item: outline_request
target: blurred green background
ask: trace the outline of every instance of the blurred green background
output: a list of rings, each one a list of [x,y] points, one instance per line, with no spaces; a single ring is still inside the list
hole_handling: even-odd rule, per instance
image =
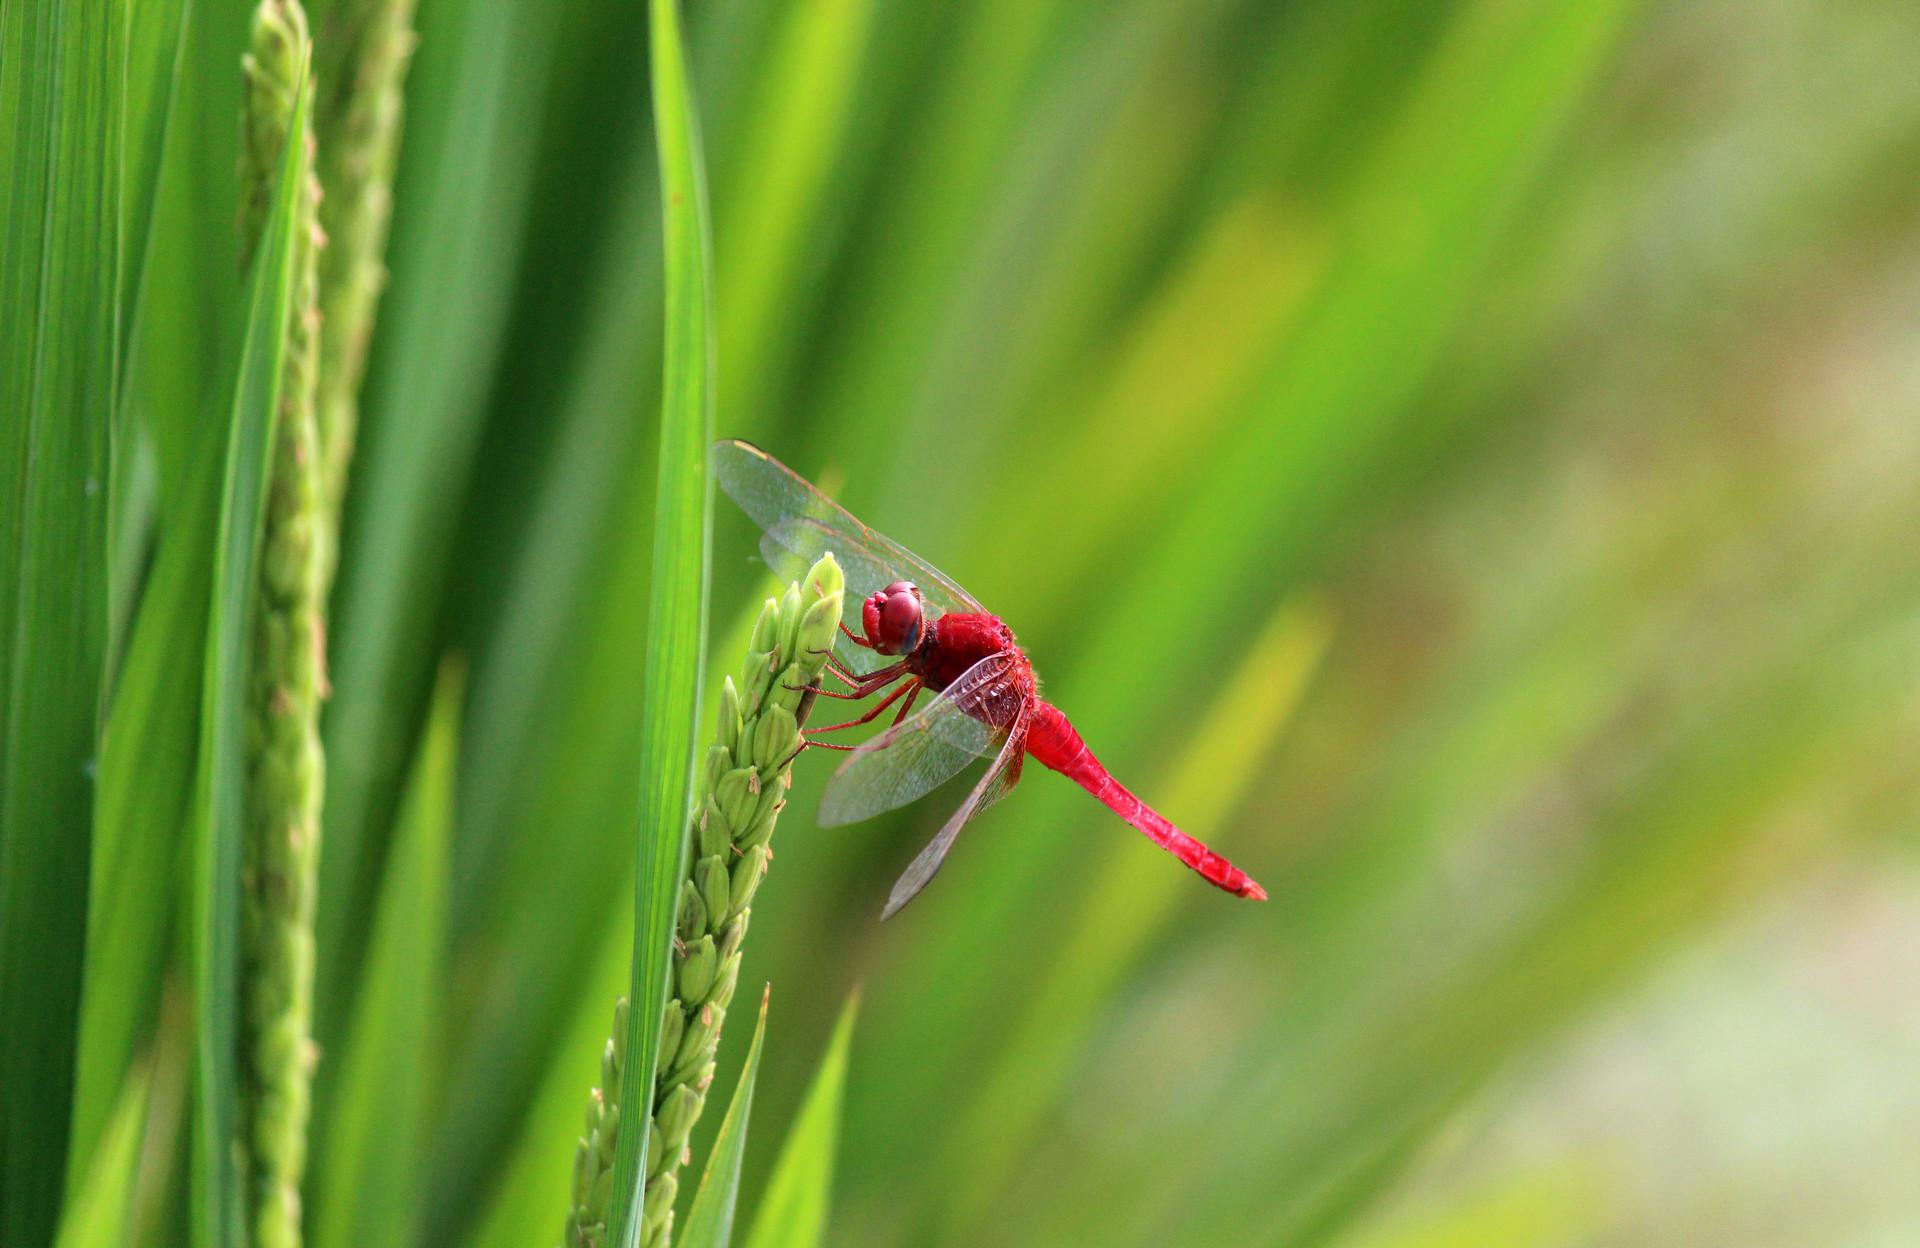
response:
[[[969,587],[1017,629],[1056,700],[1128,785],[1257,876],[1274,900],[1251,907],[1209,890],[1059,778],[1039,771],[969,831],[934,887],[892,923],[876,923],[886,889],[959,792],[853,829],[814,829],[808,817],[830,760],[804,757],[743,973],[774,988],[744,1199],[749,1209],[845,995],[862,984],[829,1242],[843,1245],[1887,1245],[1920,1240],[1920,882],[1914,850],[1920,659],[1920,10],[1902,0],[1102,0],[699,0],[688,13],[714,197],[720,433],[755,440]],[[335,602],[319,990],[322,1051],[342,1051],[406,779],[443,655],[467,662],[441,979],[421,1003],[431,1040],[390,1058],[434,1125],[417,1183],[415,1243],[547,1243],[558,1233],[577,1123],[627,964],[659,345],[659,239],[642,6],[627,0],[422,0],[383,306]],[[137,376],[157,420],[218,382],[216,328],[231,323],[233,117],[248,4],[206,0],[191,7],[182,127],[169,139],[152,278],[208,313],[146,328]],[[712,689],[769,583],[746,521],[717,503]],[[328,1137],[340,1062],[321,1062],[316,1141]],[[750,1038],[742,1010],[722,1051],[730,1073]]]

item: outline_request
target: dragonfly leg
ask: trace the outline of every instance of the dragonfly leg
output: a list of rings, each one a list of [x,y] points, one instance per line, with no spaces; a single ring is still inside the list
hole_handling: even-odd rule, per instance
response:
[[[905,718],[910,711],[919,693],[924,686],[916,680],[912,686],[907,698],[894,717],[893,726],[898,726]]]
[[[813,691],[819,695],[833,699],[859,701],[870,695],[876,690],[870,689],[862,691],[857,688],[849,692],[829,690],[822,687]]]
[[[822,696],[846,700],[862,700],[897,680],[909,670],[904,660],[851,680],[841,677],[849,686],[850,692],[831,691],[821,688],[815,691]],[[796,690],[805,686],[784,685],[785,688]]]
[[[840,631],[846,635],[855,645],[865,649],[874,649],[873,644],[864,637],[854,633],[846,624],[843,619],[839,624]]]
[[[830,675],[850,688],[857,688],[861,683],[869,678],[854,672],[829,649],[813,649],[810,653],[825,656],[823,674]]]
[[[837,665],[830,659],[828,664],[823,670],[823,674],[830,675],[853,692],[845,693],[831,692],[821,689],[827,696],[858,699],[867,695],[858,691],[868,679]]]
[[[789,757],[780,764],[784,769],[809,747],[843,751],[850,751],[860,747],[854,745],[836,744],[816,739],[818,734],[852,728],[872,721],[903,695],[907,695],[906,705],[910,706],[922,685],[917,677],[897,687],[859,717],[842,723],[809,730],[801,735],[800,744]]]
[[[807,735],[811,736],[858,726],[871,722],[904,694],[917,693],[921,683],[915,679],[898,686],[891,692],[857,718],[837,724],[811,729]],[[910,696],[908,700],[909,706],[912,700]]]
[[[813,648],[808,653],[824,656],[825,669],[847,683],[855,683],[859,677],[839,658],[832,648]]]
[[[813,740],[803,734],[799,744],[791,754],[778,765],[783,769],[789,766],[803,753],[809,748],[815,748],[846,752],[851,752],[861,747],[857,745],[829,743],[831,742]]]

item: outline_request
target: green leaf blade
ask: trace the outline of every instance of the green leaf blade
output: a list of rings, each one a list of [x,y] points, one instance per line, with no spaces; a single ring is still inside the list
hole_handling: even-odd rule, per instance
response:
[[[409,1244],[418,1219],[443,1004],[448,860],[454,822],[454,790],[465,670],[451,662],[443,665],[426,734],[403,807],[370,938],[361,991],[341,1055],[329,1126],[312,1183],[311,1243],[317,1248]]]
[[[451,572],[462,493],[483,429],[488,384],[506,339],[525,218],[535,194],[540,92],[527,87],[543,73],[564,6],[499,4],[480,1],[428,6],[420,15],[420,52],[408,78],[405,156],[393,189],[395,212],[390,243],[395,279],[381,301],[379,340],[366,382],[331,617],[333,694],[324,727],[328,767],[325,829],[317,914],[316,1029],[323,1042],[343,1028],[378,873],[406,764],[429,697],[434,661],[433,616]]]
[[[671,930],[677,911],[696,761],[695,734],[700,718],[712,521],[708,455],[712,437],[713,356],[710,228],[698,126],[676,0],[654,0],[651,9],[653,95],[661,171],[665,257],[665,358],[646,674],[642,692],[646,745],[640,768],[640,854],[636,886],[633,969],[622,1104],[631,1107],[619,1139],[614,1176],[613,1243],[637,1244],[647,1115],[637,1108],[651,1104],[662,1010],[667,999]]]
[[[825,1242],[834,1167],[844,1101],[849,1050],[860,1000],[857,991],[844,1005],[816,1074],[787,1136],[760,1203],[747,1242],[747,1248],[817,1248]]]
[[[56,1248],[116,1248],[127,1243],[142,1136],[146,1126],[152,1081],[150,1067],[143,1063],[131,1068],[84,1177],[74,1184],[63,1212]]]
[[[697,1189],[681,1234],[681,1248],[729,1248],[735,1221],[739,1184],[756,1081],[761,1059],[770,993],[764,991],[756,1027],[734,1094],[712,1144],[708,1162]]]
[[[120,2],[85,6],[11,4],[0,9],[0,223],[0,602],[0,1019],[0,1213],[0,1242],[31,1244],[51,1239],[65,1176],[82,946],[85,938],[94,763],[109,605],[105,567],[112,416],[118,384],[121,145],[125,98],[126,14]]]
[[[82,999],[77,1039],[74,1141],[69,1177],[77,1182],[114,1106],[119,1087],[154,1014],[177,892],[164,884],[174,877],[183,830],[193,799],[200,693],[218,486],[211,471],[201,473],[192,509],[183,508],[179,529],[162,544],[141,600],[102,738]]]

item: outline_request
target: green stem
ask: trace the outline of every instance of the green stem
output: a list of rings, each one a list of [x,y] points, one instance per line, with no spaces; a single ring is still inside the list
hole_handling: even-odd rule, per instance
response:
[[[300,1242],[300,1184],[304,1167],[312,1067],[313,919],[323,777],[318,721],[323,686],[324,646],[321,537],[324,528],[315,405],[320,323],[317,305],[318,189],[310,140],[303,154],[294,231],[293,283],[277,432],[270,467],[249,681],[248,822],[244,852],[242,1045],[247,1091],[242,1129],[248,1168],[247,1193],[253,1242],[263,1248],[295,1248]],[[261,0],[254,17],[250,50],[246,58],[244,247],[251,253],[274,195],[300,77],[311,55],[305,16],[297,0]]]
[[[664,1011],[647,1140],[641,1243],[645,1248],[666,1248],[671,1236],[679,1169],[686,1159],[688,1136],[704,1109],[721,1028],[736,986],[753,897],[773,858],[769,840],[791,784],[790,766],[801,745],[800,732],[841,618],[844,577],[835,559],[827,554],[778,600],[768,599],[758,619],[738,684],[729,676],[722,690],[715,743],[707,752],[693,826],[691,866],[683,885],[673,945],[673,986]],[[591,1093],[585,1135],[577,1149],[572,1200],[564,1236],[565,1248],[600,1248],[605,1244],[619,1119],[619,1040],[625,1033],[626,1001],[617,1006],[614,1036],[603,1056],[601,1085]]]
[[[416,0],[335,0],[318,11],[315,130],[319,138],[320,174],[325,190],[319,220],[328,241],[320,268],[320,305],[326,333],[321,346],[317,417],[322,457],[322,492],[330,513],[337,517],[358,426],[358,395],[386,273],[384,258],[391,213],[392,183],[400,145],[405,79],[416,40],[412,27]],[[331,581],[332,550],[328,552],[328,577]]]

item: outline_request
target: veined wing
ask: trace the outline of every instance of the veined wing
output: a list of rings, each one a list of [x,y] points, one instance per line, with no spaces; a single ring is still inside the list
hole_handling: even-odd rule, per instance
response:
[[[796,579],[814,560],[831,551],[846,573],[847,587],[843,611],[846,622],[858,634],[863,599],[896,580],[913,580],[934,612],[984,612],[984,608],[957,583],[900,544],[860,522],[836,502],[767,453],[741,440],[722,440],[713,449],[713,468],[720,487],[763,531],[762,553],[781,575]]]
[[[1031,711],[1025,706],[1008,732],[997,756],[961,806],[954,812],[933,839],[912,862],[893,887],[882,915],[883,920],[896,913],[925,887],[939,870],[963,827],[976,815],[1011,790],[1018,781],[1025,755],[1026,737]]]
[[[853,751],[830,779],[822,799],[818,822],[825,827],[858,822],[911,802],[945,782],[978,758],[995,756],[1009,733],[1008,725],[1017,715],[998,715],[999,727],[968,714],[967,710],[1019,692],[1010,688],[1017,655],[1010,651],[982,658],[911,717],[869,740]]]

